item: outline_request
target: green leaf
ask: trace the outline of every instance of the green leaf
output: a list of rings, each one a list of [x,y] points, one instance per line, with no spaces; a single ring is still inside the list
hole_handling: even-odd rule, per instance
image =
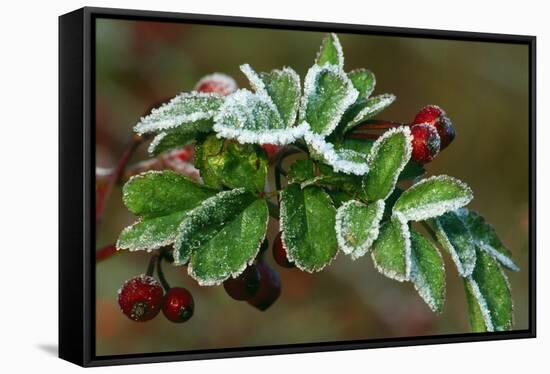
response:
[[[441,175],[424,179],[412,186],[402,194],[395,204],[393,210],[402,214],[407,221],[419,221],[439,216],[449,211],[455,210],[469,203],[473,198],[473,194],[470,188],[464,183],[457,179],[445,175]]]
[[[338,248],[335,229],[335,217],[336,211],[330,198],[320,187],[310,186],[302,189],[296,184],[289,184],[281,193],[281,205],[280,222],[283,243],[287,249],[288,258],[300,269],[309,272],[321,271],[336,256]]]
[[[174,128],[169,129],[158,134],[155,137],[150,144],[148,151],[152,155],[156,156],[162,153],[173,149],[182,147],[192,142],[202,133],[206,133],[211,131],[214,122],[210,119],[208,120],[200,121],[190,124],[184,124]]]
[[[204,93],[192,92],[179,94],[167,103],[156,109],[153,109],[150,114],[143,118],[134,126],[134,131],[139,134],[143,134],[162,131],[183,125],[191,127],[200,127],[206,121],[212,119],[223,102],[224,98],[216,94],[210,93]]]
[[[219,137],[234,139],[243,144],[247,143],[264,144],[276,144],[283,145],[291,143],[297,139],[302,137],[309,128],[307,124],[303,124],[296,126],[285,123],[272,99],[266,94],[256,94],[244,89],[242,89],[228,96],[215,117],[213,129],[217,133]]]
[[[148,218],[164,216],[179,211],[192,209],[201,201],[213,195],[215,191],[194,182],[188,178],[171,171],[149,171],[133,177],[123,186],[123,201],[127,208],[135,215],[139,215]]]
[[[414,179],[419,177],[425,174],[427,172],[426,171],[422,165],[418,163],[411,159],[405,166],[398,178],[398,182],[404,180]]]
[[[353,196],[343,191],[337,190],[330,190],[330,189],[326,191],[328,193],[332,200],[336,208],[337,207],[338,208],[348,201],[353,200]]]
[[[359,199],[367,199],[361,185],[361,177],[355,175],[340,173],[342,172],[335,172],[331,166],[320,163],[318,166],[319,175],[311,179],[302,182],[301,187],[303,188],[308,185],[314,184],[341,190]]]
[[[476,248],[470,231],[463,221],[456,212],[449,212],[434,219],[434,223],[436,235],[439,242],[450,254],[457,268],[459,274],[463,277],[469,276],[473,271],[476,261]]]
[[[326,36],[323,40],[319,51],[316,56],[315,63],[320,66],[322,66],[326,64],[335,65],[340,69],[343,69],[344,61],[344,57],[342,48],[339,40],[336,34],[332,33]]]
[[[204,201],[190,213],[179,229],[179,234],[174,244],[174,265],[184,265],[189,259],[188,273],[202,285],[212,285],[219,284],[230,277],[236,277],[253,261],[266,234],[268,219],[268,208],[265,200],[258,198],[244,189],[236,189],[228,191],[223,191]]]
[[[214,195],[215,191],[209,189],[171,171],[151,171],[131,178],[125,185],[123,189],[123,201],[131,212],[140,216],[140,220],[122,231],[117,242],[117,249],[142,250],[151,250],[173,243],[177,234],[178,226],[185,218],[190,210],[194,208],[202,201]]]
[[[153,250],[173,243],[177,235],[178,227],[188,214],[189,210],[183,210],[163,216],[145,219],[139,221],[125,228],[120,234],[116,244],[117,249],[129,249],[130,251],[145,250]]]
[[[342,119],[338,132],[344,134],[359,124],[370,119],[371,119],[391,105],[396,99],[395,95],[391,94],[384,94],[365,99],[360,99],[350,107],[345,113]]]
[[[195,155],[197,167],[205,184],[219,189],[222,185],[231,188],[236,188],[243,187],[252,191],[263,191],[267,172],[268,159],[264,151],[260,148],[254,145],[246,144],[239,144],[233,141],[226,141],[218,139],[215,135],[211,135],[198,145],[198,151]]]
[[[300,77],[293,69],[286,67],[281,70],[273,70],[269,73],[263,73],[257,74],[248,64],[240,65],[241,70],[247,77],[250,81],[253,88],[258,94],[266,96],[270,98],[277,109],[284,123],[289,127],[293,125],[299,108],[301,90],[300,81]]]
[[[308,158],[306,159],[299,159],[292,163],[288,171],[287,178],[289,184],[294,183],[301,183],[306,181],[315,178],[314,168],[315,166],[314,162]]]
[[[497,262],[488,254],[484,251],[478,248],[476,254],[477,258],[475,268],[471,276],[465,279],[466,294],[467,296],[470,323],[473,330],[477,332],[490,331],[506,331],[512,329],[513,319],[513,307],[510,289],[508,280]]]
[[[336,214],[336,229],[338,244],[341,250],[345,253],[350,255],[354,260],[366,254],[374,241],[378,237],[380,221],[384,210],[384,200],[379,200],[371,204],[367,205],[355,200],[351,200],[339,207]]]
[[[419,294],[434,313],[441,313],[445,302],[445,271],[443,259],[435,246],[428,240],[415,230],[411,230],[411,271],[410,278]]]
[[[333,65],[326,65],[322,67],[315,65],[309,69],[305,78],[304,89],[300,111],[300,121],[305,122],[310,126],[312,132],[326,136],[332,133],[347,108],[354,103],[358,95],[358,93],[349,79],[340,69]]]
[[[368,156],[374,144],[374,141],[369,139],[359,139],[349,138],[342,141],[343,142],[338,142],[339,146],[344,149],[349,149]]]
[[[348,76],[359,93],[359,98],[367,98],[371,95],[374,90],[376,84],[376,80],[374,74],[370,71],[366,69],[356,69],[348,73]]]
[[[411,157],[412,150],[410,136],[410,130],[406,127],[399,127],[385,132],[374,144],[369,155],[368,165],[370,170],[363,180],[363,186],[370,201],[374,201],[380,199],[386,199],[394,189],[399,175]]]
[[[515,271],[519,271],[519,268],[512,259],[512,253],[503,245],[498,236],[495,229],[491,225],[486,222],[484,218],[475,212],[465,209],[460,209],[457,213],[462,219],[468,227],[477,246],[489,254],[509,270]]]
[[[374,264],[378,271],[389,278],[399,281],[404,281],[409,280],[411,267],[411,253],[410,234],[408,224],[397,216],[393,216],[389,221],[384,222],[380,228],[378,238],[374,241],[371,254]]]

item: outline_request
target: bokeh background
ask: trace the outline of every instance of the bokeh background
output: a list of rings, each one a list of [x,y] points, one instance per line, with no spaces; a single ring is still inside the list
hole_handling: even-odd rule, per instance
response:
[[[96,355],[105,355],[189,350],[461,333],[469,331],[463,284],[448,256],[444,253],[447,273],[447,302],[442,315],[433,315],[409,283],[399,283],[385,278],[373,268],[370,256],[354,261],[340,254],[328,269],[315,275],[276,267],[268,253],[267,258],[281,275],[283,295],[265,313],[230,298],[221,287],[200,287],[186,273],[185,268],[164,267],[171,284],[187,287],[195,296],[195,317],[181,325],[170,323],[161,315],[147,323],[133,323],[119,311],[116,300],[117,290],[125,280],[145,271],[149,254],[124,252],[98,263],[96,269]],[[345,53],[345,70],[367,66],[377,77],[376,93],[395,93],[397,100],[380,118],[403,122],[411,121],[417,111],[426,104],[438,104],[446,110],[455,125],[458,138],[427,167],[429,174],[449,174],[467,182],[474,190],[475,198],[470,207],[480,212],[493,225],[521,268],[519,273],[508,273],[515,305],[515,329],[528,329],[528,216],[528,46],[510,44],[339,34]],[[96,33],[96,164],[101,172],[115,165],[131,135],[132,127],[150,106],[183,91],[190,91],[199,78],[215,71],[232,75],[241,87],[249,87],[238,66],[247,61],[259,72],[289,65],[303,77],[313,61],[324,33],[102,19],[97,19]],[[104,219],[97,233],[97,248],[114,243],[121,229],[135,221],[122,204],[120,187],[116,187],[107,203]],[[148,159],[143,146],[131,162]]]

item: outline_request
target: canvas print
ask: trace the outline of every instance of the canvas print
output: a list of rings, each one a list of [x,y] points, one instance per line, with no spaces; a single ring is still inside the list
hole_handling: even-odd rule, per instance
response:
[[[528,45],[391,36],[98,18],[95,27],[95,141],[96,172],[95,351],[97,356],[270,346],[524,330],[529,326],[529,58]]]

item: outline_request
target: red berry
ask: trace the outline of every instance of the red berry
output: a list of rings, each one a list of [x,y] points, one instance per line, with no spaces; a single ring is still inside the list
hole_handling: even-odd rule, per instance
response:
[[[226,280],[223,284],[225,289],[229,296],[236,300],[247,300],[254,296],[258,291],[260,287],[261,279],[260,271],[258,269],[255,265],[251,265],[244,270],[237,278],[231,278]]]
[[[284,246],[282,241],[281,234],[283,233],[279,233],[276,238],[273,244],[272,250],[273,252],[273,256],[277,264],[282,267],[289,268],[293,268],[294,264],[288,259],[287,250]]]
[[[281,147],[277,145],[273,144],[262,144],[261,146],[265,151],[266,152],[268,157],[271,158],[276,154],[277,154]]]
[[[127,280],[120,289],[118,293],[118,303],[123,313],[129,318],[135,321],[147,321],[155,317],[160,311],[163,299],[163,290],[160,284],[154,277],[144,274]]]
[[[173,322],[180,323],[187,321],[193,316],[194,308],[194,301],[190,292],[184,288],[174,287],[168,291],[165,297],[162,309],[164,314],[167,319]]]
[[[216,93],[223,96],[229,95],[237,90],[237,85],[233,78],[225,74],[217,73],[213,73],[215,74],[208,75],[199,80],[194,89],[199,92],[212,93]]]
[[[440,150],[440,139],[435,127],[428,124],[419,124],[411,127],[411,135],[413,136],[412,145],[412,159],[421,164],[427,163],[433,160]]]
[[[191,148],[184,148],[177,151],[176,152],[174,156],[181,161],[186,162],[190,160],[193,156],[194,150]]]
[[[452,142],[456,135],[455,130],[450,119],[443,109],[435,105],[428,105],[420,110],[417,114],[412,124],[413,125],[425,123],[435,127],[440,137],[441,141],[440,149],[442,150],[448,146]]]
[[[271,268],[264,260],[260,260],[257,265],[261,278],[260,286],[258,292],[247,302],[251,305],[262,311],[264,311],[270,307],[278,298],[281,292],[281,285],[278,273]]]

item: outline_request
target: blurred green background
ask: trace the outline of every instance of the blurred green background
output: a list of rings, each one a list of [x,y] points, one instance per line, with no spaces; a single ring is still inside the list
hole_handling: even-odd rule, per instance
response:
[[[418,110],[426,104],[438,104],[446,110],[455,125],[458,138],[427,167],[429,174],[449,174],[467,182],[474,190],[475,198],[470,207],[480,212],[495,227],[522,270],[518,273],[509,273],[515,307],[515,329],[528,328],[528,47],[524,45],[339,34],[345,53],[345,70],[364,67],[373,71],[378,79],[375,94],[388,92],[397,95],[397,101],[378,118],[404,122],[411,121]],[[147,323],[133,323],[119,311],[116,299],[117,290],[125,280],[145,271],[149,254],[124,252],[97,264],[96,335],[96,354],[102,355],[317,342],[460,333],[469,332],[463,284],[449,258],[445,253],[447,276],[447,303],[442,315],[434,315],[415,292],[411,284],[392,281],[379,274],[373,267],[369,255],[355,261],[341,254],[326,271],[312,275],[275,266],[282,279],[282,296],[269,310],[261,312],[226,295],[222,287],[200,287],[186,273],[185,268],[164,267],[170,282],[188,288],[194,295],[196,307],[194,318],[181,325],[170,323],[161,315]],[[201,76],[214,72],[223,72],[233,76],[241,87],[249,87],[238,66],[246,61],[259,72],[290,65],[303,77],[312,63],[324,33],[98,19],[96,31],[96,163],[98,167],[113,167],[131,134],[132,127],[150,106],[183,91],[190,91]],[[121,229],[135,221],[121,203],[121,191],[117,186],[108,201],[104,220],[97,233],[97,248],[114,243]],[[148,158],[143,146],[132,161]]]

